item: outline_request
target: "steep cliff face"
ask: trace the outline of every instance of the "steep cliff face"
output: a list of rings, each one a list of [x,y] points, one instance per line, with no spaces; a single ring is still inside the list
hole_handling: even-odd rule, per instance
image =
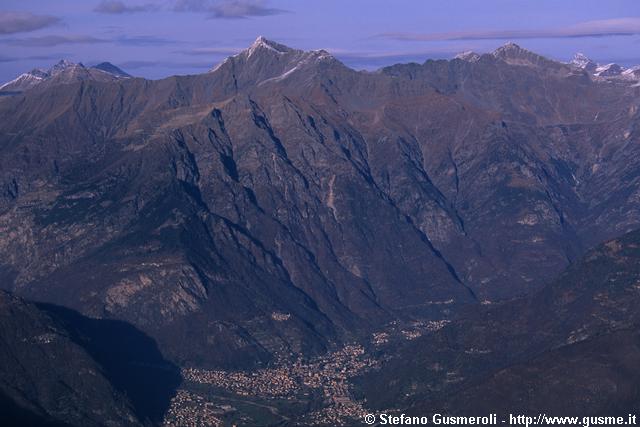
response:
[[[638,89],[624,82],[604,84],[586,72],[508,45],[492,55],[390,67],[374,73],[352,71],[324,51],[303,52],[260,38],[249,48],[205,74],[148,81],[142,79],[88,80],[40,86],[0,101],[0,226],[1,286],[34,299],[70,306],[92,316],[128,320],[152,335],[172,358],[186,364],[243,366],[266,361],[278,354],[319,352],[398,317],[444,318],[465,305],[534,292],[592,244],[640,225],[638,166]]]

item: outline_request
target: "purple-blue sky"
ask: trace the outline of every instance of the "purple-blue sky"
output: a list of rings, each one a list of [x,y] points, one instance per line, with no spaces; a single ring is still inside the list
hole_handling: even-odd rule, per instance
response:
[[[601,63],[616,62],[626,66],[640,64],[640,0],[634,0],[353,0],[304,1],[300,0],[45,0],[2,0],[0,7],[0,83],[36,67],[46,68],[62,58],[89,65],[108,60],[134,75],[152,78],[204,72],[226,57],[248,46],[259,35],[301,49],[327,49],[348,65],[358,69],[373,69],[394,63],[453,57],[458,52],[469,50],[488,52],[509,41],[555,59],[568,60],[577,50]]]

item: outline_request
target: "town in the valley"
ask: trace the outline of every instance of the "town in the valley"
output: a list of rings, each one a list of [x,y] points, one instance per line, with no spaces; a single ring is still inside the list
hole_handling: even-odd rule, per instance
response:
[[[164,422],[165,426],[181,426],[188,427],[234,425],[250,425],[259,422],[267,425],[282,422],[303,425],[345,425],[361,419],[367,414],[366,403],[356,395],[351,382],[353,378],[379,366],[383,352],[376,351],[396,340],[413,340],[426,333],[441,329],[448,323],[447,319],[437,321],[415,322],[403,327],[396,321],[383,331],[373,333],[367,344],[351,344],[321,356],[307,360],[300,358],[292,360],[284,359],[269,367],[253,371],[230,371],[187,368],[182,369],[183,384],[172,400]]]

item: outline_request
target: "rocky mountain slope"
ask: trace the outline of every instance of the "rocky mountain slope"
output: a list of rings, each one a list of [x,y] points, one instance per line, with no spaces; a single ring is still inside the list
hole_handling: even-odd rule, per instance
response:
[[[177,372],[161,357],[153,341],[123,322],[92,320],[65,309],[49,306],[36,306],[0,290],[0,403],[0,424],[10,426],[39,426],[43,425],[62,426],[148,425],[160,421],[179,379]]]
[[[640,226],[639,88],[627,80],[604,81],[575,66],[552,61],[510,44],[491,54],[392,66],[373,73],[353,71],[324,51],[303,52],[260,38],[252,46],[204,74],[149,81],[142,79],[65,79],[0,99],[0,284],[21,296],[75,308],[87,316],[126,320],[155,338],[164,354],[182,365],[241,367],[294,353],[314,354],[363,335],[395,319],[443,319],[471,306],[535,292],[594,244]]]
[[[430,335],[419,338],[407,345],[378,372],[373,374],[364,381],[370,403],[388,408],[388,401],[402,401],[418,413],[426,413],[433,408],[440,408],[454,414],[519,413],[557,415],[606,415],[635,413],[639,408],[640,386],[636,367],[640,359],[639,317],[636,308],[640,295],[640,231],[635,231],[620,238],[606,242],[589,252],[552,283],[528,298],[472,310],[461,319]],[[385,390],[384,396],[375,390]]]

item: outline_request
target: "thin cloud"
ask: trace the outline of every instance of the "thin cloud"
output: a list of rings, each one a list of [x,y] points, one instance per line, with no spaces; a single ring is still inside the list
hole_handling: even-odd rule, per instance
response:
[[[189,12],[208,13],[210,18],[229,19],[240,19],[252,17],[261,17],[287,13],[288,11],[281,9],[269,7],[261,0],[220,0],[216,1],[210,0],[178,0],[174,7],[174,11],[183,12]]]
[[[245,18],[253,16],[257,17],[275,15],[285,13],[285,11],[281,9],[265,7],[262,1],[252,0],[237,0],[233,1],[228,1],[220,2],[213,7],[213,16],[217,18],[233,19],[236,18]]]
[[[0,34],[10,34],[33,31],[53,25],[61,21],[56,17],[48,15],[39,15],[27,12],[0,12]]]
[[[176,62],[164,61],[142,60],[134,60],[130,61],[126,61],[118,64],[119,67],[126,69],[156,68],[160,67],[164,68],[181,69],[190,68],[203,69],[207,69],[211,67],[211,63],[197,62]]]
[[[405,41],[442,41],[465,40],[481,40],[504,39],[512,40],[521,39],[548,38],[575,38],[621,36],[628,36],[640,34],[640,18],[636,17],[590,21],[584,22],[570,26],[558,28],[526,30],[496,30],[463,32],[417,33],[391,32],[378,35],[384,38]]]
[[[444,47],[442,48],[437,48],[426,51],[389,51],[385,52],[373,51],[355,51],[329,48],[325,49],[341,61],[352,68],[372,70],[392,64],[403,63],[422,63],[428,59],[449,59],[461,50],[452,49],[452,47]]]
[[[174,53],[186,54],[184,55],[200,56],[223,55],[233,55],[241,52],[244,48],[222,47],[206,47],[202,48],[196,48],[188,50],[182,51],[177,51]]]
[[[177,40],[164,38],[153,36],[122,36],[114,39],[113,41],[118,44],[132,46],[162,46],[183,43],[183,42]]]
[[[49,47],[68,44],[93,44],[112,43],[127,46],[162,46],[182,43],[180,41],[152,36],[122,36],[114,38],[98,38],[93,36],[83,35],[47,35],[47,36],[13,39],[5,39],[0,42],[16,46],[35,47]]]
[[[92,36],[80,35],[70,35],[66,36],[58,35],[46,35],[48,36],[35,37],[20,39],[6,39],[1,42],[17,46],[32,47],[50,47],[67,44],[88,44],[107,43],[109,40],[97,38]]]
[[[158,10],[158,6],[150,3],[145,4],[141,5],[128,5],[121,1],[113,0],[102,0],[93,10],[98,13],[109,14],[122,14],[142,12],[147,12],[154,11]]]
[[[9,57],[0,55],[0,63],[11,62],[15,62],[20,60],[20,58],[14,57]]]
[[[34,61],[58,59],[62,57],[70,56],[66,53],[53,53],[51,54],[37,55],[33,55],[21,57],[14,57],[0,56],[0,62],[11,62],[30,61]]]

